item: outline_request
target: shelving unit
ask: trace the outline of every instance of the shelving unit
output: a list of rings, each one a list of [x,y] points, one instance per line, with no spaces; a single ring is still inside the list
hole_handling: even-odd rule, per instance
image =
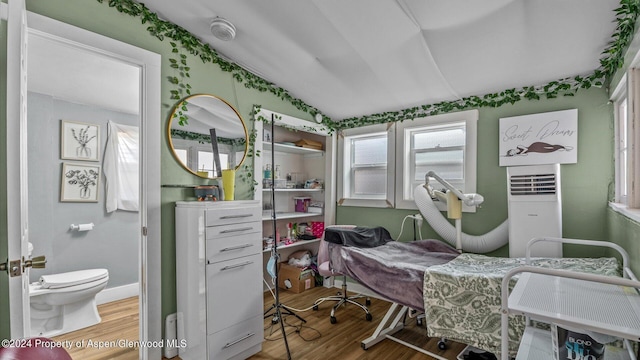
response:
[[[307,193],[311,192],[311,193],[324,191],[324,189],[319,188],[313,189],[293,188],[275,188],[277,189],[273,189],[277,192],[290,192],[303,193]],[[272,190],[267,188],[263,188],[262,191],[265,192],[269,192]]]
[[[310,148],[300,147],[293,145],[278,143],[274,143],[273,149],[271,143],[265,142],[263,144],[263,149],[267,151],[272,151],[270,150],[275,149],[275,151],[294,154],[311,155],[323,156],[324,151]]]
[[[565,327],[590,331],[622,338],[625,342],[628,353],[623,358],[620,353],[608,356],[605,349],[605,359],[636,359],[629,341],[640,341],[640,282],[631,279],[529,266],[523,266],[509,271],[502,280],[502,315],[501,332],[502,336],[501,359],[508,360],[508,314],[524,315],[529,319]],[[521,341],[516,360],[535,359],[553,359],[552,336],[551,332],[527,327]],[[634,279],[636,278],[627,266],[628,254],[621,248],[615,248],[622,253],[624,272]],[[516,275],[520,277],[509,295],[509,280]]]
[[[254,172],[258,186],[255,198],[263,203],[262,223],[263,227],[263,238],[273,236],[273,220],[270,206],[276,206],[276,224],[279,234],[286,234],[288,222],[305,223],[324,222],[325,226],[334,224],[336,199],[334,182],[336,170],[335,152],[337,141],[335,134],[330,134],[327,128],[320,124],[263,109],[260,109],[257,116],[270,120],[274,113],[276,118],[273,135],[270,122],[254,121],[257,136],[254,148],[261,150],[260,156],[254,157]],[[280,178],[285,179],[288,174],[298,174],[296,181],[303,182],[310,179],[321,179],[324,183],[323,188],[276,188],[274,192],[274,204],[272,204],[271,189],[263,186],[263,171],[266,164],[271,164],[272,153],[275,159],[275,164],[280,166]],[[319,240],[300,241],[290,245],[279,245],[278,250],[280,261],[286,261],[291,253],[304,249],[316,254]],[[323,202],[324,206],[322,213],[310,212],[295,212],[294,197],[310,197],[312,202]],[[313,140],[323,144],[323,150],[295,146],[292,144],[301,139]],[[275,141],[273,145],[263,138],[265,128]],[[262,252],[265,265],[269,258],[270,249]],[[264,279],[270,283],[270,277],[263,271]]]
[[[312,213],[292,212],[279,212],[281,213],[276,213],[276,220],[299,219],[312,217],[323,216],[323,214],[319,213]],[[263,215],[262,220],[265,221],[272,220],[272,215]]]
[[[283,250],[286,249],[291,249],[304,246],[310,245],[314,245],[318,243],[319,243],[320,239],[315,239],[311,240],[306,240],[298,241],[294,243],[286,245],[279,245],[278,247]],[[271,252],[271,248],[267,249],[264,249],[263,252],[265,253],[269,253]]]

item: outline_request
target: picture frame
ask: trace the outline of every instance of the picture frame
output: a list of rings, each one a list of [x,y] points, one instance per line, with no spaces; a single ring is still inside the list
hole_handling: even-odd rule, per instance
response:
[[[60,202],[98,202],[99,198],[99,186],[101,174],[99,164],[62,163],[61,187],[60,198]]]
[[[578,109],[566,110],[499,118],[499,166],[514,166],[552,164],[573,164],[578,162]]]
[[[61,152],[60,159],[67,160],[92,161],[100,161],[100,156],[99,152],[100,146],[100,126],[97,124],[85,123],[66,120],[61,120],[60,140]]]

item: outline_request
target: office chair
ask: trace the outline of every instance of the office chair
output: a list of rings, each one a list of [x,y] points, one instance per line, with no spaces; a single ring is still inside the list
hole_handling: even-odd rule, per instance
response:
[[[335,316],[335,312],[341,305],[345,305],[348,303],[358,306],[365,312],[365,317],[367,321],[372,321],[372,316],[367,306],[371,304],[370,298],[360,294],[352,296],[348,296],[347,291],[347,286],[346,275],[340,274],[333,271],[330,267],[328,243],[324,240],[324,232],[322,238],[321,236],[318,252],[318,273],[324,277],[322,278],[341,276],[342,278],[342,291],[336,295],[327,297],[320,298],[315,301],[313,309],[318,311],[318,305],[325,301],[334,301],[338,302],[332,308],[330,316],[330,322],[334,325],[337,321]],[[335,225],[333,226],[329,226],[326,228],[356,228],[352,225]],[[356,299],[365,298],[365,305],[364,305],[356,301]]]

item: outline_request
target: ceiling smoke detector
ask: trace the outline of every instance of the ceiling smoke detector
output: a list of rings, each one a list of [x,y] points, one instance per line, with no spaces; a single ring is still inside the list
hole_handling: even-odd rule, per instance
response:
[[[224,41],[228,41],[233,40],[236,34],[236,28],[232,23],[225,19],[220,17],[215,17],[212,21],[210,25],[210,29],[212,34],[217,38]]]

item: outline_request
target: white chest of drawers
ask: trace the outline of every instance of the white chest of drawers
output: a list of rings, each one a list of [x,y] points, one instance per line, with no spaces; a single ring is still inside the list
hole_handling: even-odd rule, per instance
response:
[[[179,349],[179,357],[184,360],[203,360],[244,359],[261,350],[263,338],[262,248],[262,234],[261,207],[258,201],[197,202],[176,202],[176,264],[178,331],[178,339],[186,341],[186,346]]]

